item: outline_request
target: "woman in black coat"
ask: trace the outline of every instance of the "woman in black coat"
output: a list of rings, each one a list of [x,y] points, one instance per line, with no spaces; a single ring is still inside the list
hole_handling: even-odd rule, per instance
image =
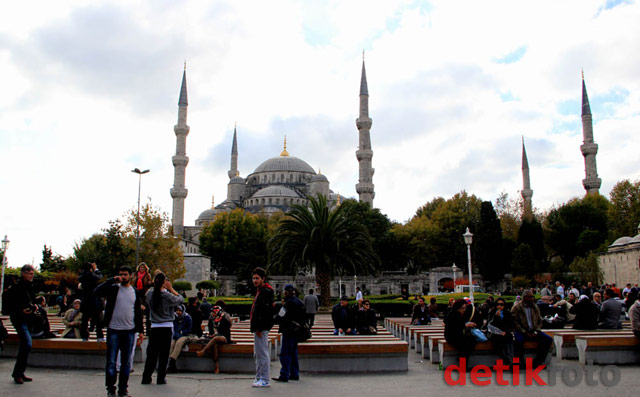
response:
[[[597,305],[590,300],[586,295],[581,295],[579,301],[569,309],[570,314],[575,314],[575,319],[573,327],[574,329],[585,330],[595,330],[598,326],[598,318],[600,311]]]
[[[510,311],[506,309],[506,301],[502,298],[498,298],[489,314],[488,323],[487,327],[490,334],[490,339],[499,355],[500,355],[503,361],[504,365],[511,365],[513,361],[514,349],[512,332],[514,328],[514,322]]]
[[[468,359],[471,352],[474,348],[476,343],[475,337],[466,333],[466,328],[476,327],[476,323],[469,321],[467,321],[469,316],[465,317],[465,311],[467,307],[467,302],[463,299],[457,299],[453,305],[451,310],[444,319],[445,326],[444,335],[447,342],[455,348],[458,353],[459,361],[463,358],[466,360],[466,365],[468,365]]]

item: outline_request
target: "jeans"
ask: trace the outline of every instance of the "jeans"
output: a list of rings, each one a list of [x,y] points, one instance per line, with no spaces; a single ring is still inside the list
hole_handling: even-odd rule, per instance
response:
[[[299,378],[298,347],[298,341],[294,336],[290,336],[283,334],[282,339],[282,343],[280,355],[281,370],[280,371],[280,379],[286,379],[292,378],[296,379]]]
[[[85,308],[82,312],[82,318],[80,328],[80,334],[82,339],[89,339],[89,333],[88,329],[89,325],[89,320],[91,320],[93,325],[95,323],[96,337],[101,340],[104,336],[103,331],[103,325],[100,319],[101,314],[102,310],[99,308],[94,306]]]
[[[345,330],[345,335],[356,335],[356,330],[354,329],[352,329],[351,332],[348,333],[347,334]],[[340,335],[339,330],[340,329],[334,329],[333,335]]]
[[[28,323],[12,317],[11,321],[18,335],[20,342],[17,357],[12,376],[15,378],[24,376],[24,373],[26,369],[28,358],[32,345],[32,327]]]
[[[118,352],[120,352],[121,359],[120,374],[118,385],[119,392],[122,393],[126,392],[128,387],[128,381],[131,368],[130,365],[130,358],[135,340],[135,330],[119,330],[107,329],[107,338],[106,371],[105,384],[108,392],[114,393],[117,376],[116,364],[117,360]]]
[[[257,333],[254,334],[254,353],[256,369],[256,380],[258,381],[262,380],[269,383],[270,376],[270,362],[269,341],[268,337],[269,331],[264,329],[259,337]]]
[[[146,353],[147,353],[142,379],[145,380],[150,380],[157,363],[158,365],[157,381],[163,381],[166,377],[168,361],[170,350],[173,331],[172,327],[156,327],[149,330],[149,340]]]
[[[307,323],[309,324],[310,328],[312,328],[314,324],[315,320],[315,313],[307,313]]]

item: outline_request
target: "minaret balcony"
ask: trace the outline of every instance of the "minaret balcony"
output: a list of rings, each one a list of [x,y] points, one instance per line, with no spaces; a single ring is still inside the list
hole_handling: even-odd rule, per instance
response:
[[[361,183],[356,184],[356,190],[358,194],[364,194],[366,193],[373,194],[374,190],[374,184],[372,183],[365,183],[361,182]]]
[[[365,160],[371,160],[373,155],[373,151],[370,149],[361,149],[356,151],[356,156],[358,161]]]
[[[584,187],[587,191],[600,189],[601,185],[601,178],[591,178],[583,179],[582,182]]]
[[[175,125],[174,127],[174,131],[176,135],[178,135],[182,134],[186,135],[189,133],[190,129],[191,128],[187,125]]]
[[[174,156],[173,155],[172,160],[174,167],[182,166],[186,167],[189,162],[189,157],[185,156]]]
[[[172,198],[186,198],[188,193],[188,190],[185,188],[177,188],[175,187],[170,189],[170,193]]]
[[[594,143],[584,143],[584,144],[580,146],[583,156],[592,155],[596,155],[598,151],[598,144]]]
[[[358,130],[362,130],[363,129],[367,130],[371,129],[372,123],[372,119],[367,117],[368,118],[360,118],[356,119],[356,125]]]

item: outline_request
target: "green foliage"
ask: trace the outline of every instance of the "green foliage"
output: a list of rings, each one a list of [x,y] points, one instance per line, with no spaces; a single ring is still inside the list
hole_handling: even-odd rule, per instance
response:
[[[221,284],[217,281],[213,280],[203,280],[197,283],[196,284],[196,289],[201,290],[201,289],[208,290],[212,290],[219,289]]]
[[[235,275],[241,279],[249,279],[251,270],[257,266],[264,267],[267,262],[267,243],[269,225],[266,217],[245,213],[241,208],[229,212],[218,214],[214,220],[203,228],[200,235],[200,243],[201,251],[212,258],[212,268],[220,274]]]
[[[53,253],[51,247],[48,247],[45,243],[42,253],[42,262],[40,266],[41,271],[48,271],[53,272],[62,271],[66,270],[66,264],[65,260],[62,256]]]
[[[536,262],[535,268],[536,268],[538,272],[545,271],[547,266],[547,257],[544,242],[544,235],[542,225],[535,219],[527,220],[529,219],[524,219],[521,223],[521,225],[519,229],[517,243],[520,244],[526,244],[531,248],[533,256]]]
[[[511,240],[515,242],[517,240],[521,222],[523,209],[523,201],[520,195],[515,198],[510,198],[507,193],[503,192],[497,197],[495,205],[495,209],[500,219],[501,226],[503,233],[503,238]]]
[[[283,219],[269,243],[272,261],[269,267],[280,274],[295,274],[300,270],[308,270],[315,269],[317,282],[320,286],[322,304],[327,305],[330,298],[330,280],[334,275],[347,271],[363,274],[367,274],[375,270],[378,260],[371,244],[371,238],[363,225],[345,214],[343,205],[330,211],[325,196],[309,199],[310,208],[299,205],[294,205],[288,217]]]
[[[624,180],[617,183],[610,192],[610,196],[611,206],[609,207],[608,214],[610,226],[610,243],[619,237],[628,236],[635,236],[638,232],[638,228],[640,221],[640,179],[633,182],[628,180]]]
[[[532,280],[525,276],[514,276],[512,280],[512,284],[514,288],[530,288],[533,284],[532,285]]]
[[[187,291],[191,291],[193,288],[191,283],[187,281],[176,281],[172,283],[173,288],[177,291],[180,292]]]
[[[539,272],[539,263],[536,259],[530,246],[527,244],[522,243],[516,247],[513,253],[512,266],[512,274],[515,276],[525,276],[528,278],[532,278],[535,274]]]
[[[183,277],[186,271],[184,264],[183,252],[180,246],[180,239],[173,236],[171,232],[171,224],[167,214],[148,203],[141,208],[140,215],[140,262],[145,262],[150,268],[152,273],[156,270],[161,270],[171,281]],[[133,252],[135,258],[137,210],[133,209],[128,212],[124,232],[125,236],[124,243],[125,248]],[[129,264],[135,267],[135,259]]]
[[[556,209],[550,211],[546,220],[549,231],[548,244],[553,251],[553,254],[559,256],[565,264],[571,264],[576,256],[586,257],[592,251],[598,250],[606,242],[608,234],[608,215],[610,204],[607,199],[599,195],[589,195],[581,199],[573,199]]]
[[[395,227],[392,230],[400,247],[408,253],[414,272],[427,270],[437,266],[449,266],[453,263],[467,263],[466,247],[462,236],[468,226],[472,231],[476,231],[480,218],[481,200],[474,195],[468,195],[464,190],[447,200],[437,198],[426,204],[418,211],[416,216],[404,225]]]
[[[603,279],[603,275],[601,270],[598,264],[598,256],[594,253],[590,253],[586,258],[576,257],[569,267],[572,273],[577,273],[581,282],[584,283],[591,281],[596,285],[599,285]]]
[[[491,202],[485,201],[481,203],[480,221],[474,237],[474,262],[478,267],[480,274],[488,281],[496,281],[504,277],[505,274],[509,272],[509,266],[504,255],[502,253],[503,244],[502,239],[502,232],[500,222]]]

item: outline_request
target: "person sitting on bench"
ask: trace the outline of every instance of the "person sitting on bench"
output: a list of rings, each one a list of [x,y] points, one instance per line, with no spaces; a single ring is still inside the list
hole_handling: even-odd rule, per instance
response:
[[[50,331],[50,325],[47,314],[45,299],[42,295],[35,298],[35,307],[37,308],[35,311],[36,316],[34,316],[32,339],[43,339],[54,338],[57,336]]]
[[[504,365],[511,365],[513,360],[514,349],[512,332],[514,328],[514,322],[510,311],[506,309],[506,300],[500,297],[495,300],[495,305],[489,314],[487,326],[490,335],[490,339],[493,344],[495,349],[503,359]]]
[[[77,299],[73,301],[72,306],[64,315],[63,322],[66,327],[62,334],[62,338],[72,338],[81,339],[81,332],[80,330],[83,314],[80,310],[81,306],[81,299]]]
[[[538,344],[535,357],[533,360],[533,366],[537,367],[541,365],[545,362],[552,343],[551,337],[541,331],[542,327],[542,319],[539,308],[534,302],[534,298],[533,293],[529,290],[525,290],[521,302],[515,305],[512,309],[512,315],[514,319],[515,333],[514,331],[515,345],[515,352],[521,363],[525,364],[524,355],[524,342],[528,340],[534,340]]]
[[[424,297],[419,297],[418,304],[414,306],[413,311],[411,324],[416,325],[427,325],[431,323],[428,306],[427,308]]]
[[[214,373],[220,373],[218,358],[219,360],[219,345],[232,343],[231,338],[231,328],[232,324],[230,315],[224,311],[225,302],[221,300],[218,300],[213,308],[208,321],[208,329],[211,339],[202,350],[197,352],[197,357],[203,357],[210,351],[212,351],[212,356],[215,366]]]
[[[466,361],[466,366],[469,365],[468,359],[476,344],[476,340],[474,336],[467,333],[465,329],[476,327],[476,323],[470,320],[474,313],[473,309],[470,313],[466,313],[467,307],[467,301],[464,299],[457,299],[454,303],[450,311],[444,319],[445,328],[444,329],[444,336],[446,341],[458,351],[458,358],[461,366],[463,357]]]
[[[362,306],[356,313],[355,319],[356,323],[356,327],[357,334],[362,335],[377,335],[377,323],[375,310],[371,308],[371,302],[367,299],[362,300],[362,301]]]
[[[598,318],[599,310],[596,304],[591,301],[587,295],[581,295],[579,301],[570,308],[570,313],[575,315],[575,321],[573,327],[574,329],[585,330],[595,330],[598,325]]]
[[[342,296],[340,302],[333,307],[332,312],[332,318],[334,326],[334,335],[355,335],[356,331],[354,327],[354,322],[352,310],[349,306],[349,300],[347,296]]]
[[[606,289],[604,294],[605,300],[601,306],[598,328],[605,329],[621,329],[622,325],[620,319],[623,304],[621,300],[618,299],[616,294],[612,288]]]
[[[175,310],[175,318],[173,324],[173,336],[172,338],[167,373],[174,373],[178,372],[176,364],[178,358],[184,346],[198,340],[198,336],[192,333],[192,318],[186,311],[184,305],[180,304]]]

